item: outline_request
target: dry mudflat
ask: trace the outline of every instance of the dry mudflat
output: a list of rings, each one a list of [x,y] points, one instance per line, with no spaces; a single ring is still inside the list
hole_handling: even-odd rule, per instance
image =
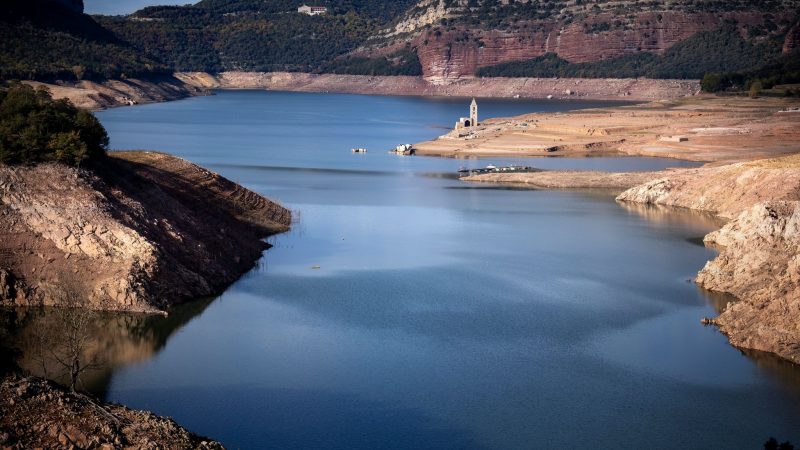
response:
[[[451,135],[432,142],[419,144],[420,153],[456,156],[502,154],[525,155],[601,156],[622,155],[662,156],[708,162],[703,167],[640,173],[615,173],[560,171],[524,173],[488,174],[466,177],[466,181],[510,184],[523,187],[569,189],[604,188],[619,193],[617,200],[623,204],[686,208],[712,214],[728,222],[722,228],[705,237],[705,243],[719,250],[720,254],[700,271],[696,279],[698,285],[711,291],[729,294],[737,300],[726,304],[713,321],[736,347],[773,353],[800,365],[800,113],[797,100],[707,98],[565,114],[535,115],[489,121],[474,131],[473,137]],[[515,151],[498,143],[525,143],[526,149]],[[536,150],[535,145],[545,145],[546,141],[559,144],[544,150]]]
[[[258,89],[309,92],[328,92],[383,95],[478,97],[509,98],[536,98],[650,101],[658,99],[676,99],[696,94],[700,89],[698,80],[666,80],[641,78],[617,79],[531,78],[504,78],[500,77],[486,78],[464,77],[452,79],[428,79],[416,76],[376,76],[302,73],[291,72],[239,72],[231,71],[213,75],[203,72],[192,72],[176,73],[175,77],[191,86],[203,89]]]
[[[618,156],[628,155],[662,157],[709,162],[733,162],[791,154],[800,150],[800,111],[795,110],[800,104],[796,99],[746,99],[697,96],[690,98],[603,109],[594,109],[563,113],[537,113],[508,118],[493,118],[483,121],[479,126],[450,132],[434,140],[416,144],[417,154],[463,158],[483,156]]]

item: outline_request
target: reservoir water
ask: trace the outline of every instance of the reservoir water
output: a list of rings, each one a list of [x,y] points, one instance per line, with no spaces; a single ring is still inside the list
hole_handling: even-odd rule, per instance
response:
[[[218,297],[179,307],[170,317],[112,316],[106,326],[109,367],[94,378],[91,387],[108,400],[170,416],[191,430],[220,440],[230,448],[759,448],[770,436],[800,444],[800,370],[769,356],[739,352],[714,328],[699,324],[727,300],[700,291],[690,280],[715,253],[697,240],[720,225],[714,218],[695,213],[615,203],[612,193],[597,191],[529,191],[463,183],[451,176],[462,166],[517,163],[557,169],[642,170],[688,165],[679,161],[647,158],[511,159],[462,160],[388,155],[384,149],[436,137],[467,113],[468,100],[238,91],[174,102],[116,109],[98,113],[116,149],[153,149],[172,153],[210,168],[293,209],[296,222],[291,232],[272,237],[260,265]],[[601,103],[478,100],[482,117],[593,107]],[[368,147],[368,154],[351,154],[350,147]]]

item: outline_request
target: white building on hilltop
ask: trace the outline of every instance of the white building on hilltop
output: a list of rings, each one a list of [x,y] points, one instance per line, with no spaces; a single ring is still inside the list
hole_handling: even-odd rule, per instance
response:
[[[469,118],[463,117],[459,119],[455,126],[456,130],[464,128],[477,126],[479,124],[478,119],[478,108],[476,100],[473,97],[470,107],[470,114]]]
[[[308,6],[304,4],[297,9],[298,13],[306,14],[312,16],[319,15],[327,13],[327,8],[323,6]]]

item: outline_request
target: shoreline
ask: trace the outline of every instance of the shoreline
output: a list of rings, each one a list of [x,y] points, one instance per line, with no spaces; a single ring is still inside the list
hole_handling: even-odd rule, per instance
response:
[[[673,99],[694,95],[700,90],[699,80],[637,79],[561,78],[480,78],[468,77],[439,81],[430,81],[422,77],[408,76],[375,76],[361,75],[315,74],[296,72],[224,72],[217,74],[201,72],[179,72],[174,76],[191,87],[203,89],[260,89],[299,92],[326,92],[377,95],[440,97],[519,98],[565,100],[593,100],[650,101],[657,99]]]
[[[414,144],[417,154],[460,158],[479,157],[529,157],[638,156],[667,158],[715,164],[785,156],[800,151],[800,112],[791,111],[800,104],[798,99],[774,98],[752,99],[700,96],[696,97],[621,106],[578,110],[560,113],[534,113],[506,118],[493,118],[482,121],[476,126],[453,130],[435,139]]]
[[[631,173],[573,171],[548,171],[528,173],[497,173],[463,177],[464,182],[481,182],[530,189],[605,189],[621,204],[676,208],[710,214],[726,222],[703,238],[705,246],[717,249],[720,253],[699,271],[694,281],[700,287],[709,291],[726,294],[736,299],[722,308],[716,308],[719,317],[711,319],[697,317],[704,323],[716,325],[734,347],[770,353],[800,366],[800,297],[800,258],[800,189],[800,148],[797,154],[776,158],[684,169],[669,169],[659,172]]]
[[[208,95],[213,89],[232,90],[256,89],[295,92],[338,93],[373,95],[435,97],[519,98],[561,101],[578,100],[645,102],[663,99],[677,99],[695,95],[700,91],[699,80],[567,78],[477,78],[469,77],[433,82],[417,76],[384,76],[317,74],[297,72],[224,72],[217,74],[202,72],[177,72],[172,76],[150,79],[107,80],[103,81],[53,82],[23,81],[28,84],[47,87],[55,98],[67,98],[79,107],[94,110],[176,100],[194,96]]]
[[[72,392],[54,383],[41,378],[12,373],[8,375],[0,375],[0,399],[3,405],[3,411],[0,415],[0,447],[5,448],[90,448],[106,450],[121,448],[156,448],[212,450],[225,450],[221,443],[189,431],[170,418],[157,415],[153,413],[99,400],[88,395]]]
[[[291,225],[291,212],[280,205],[225,178],[180,158],[157,152],[127,151],[112,153],[92,165],[92,170],[45,163],[30,167],[0,167],[0,226],[6,238],[0,244],[0,251],[6,258],[0,270],[0,305],[19,306],[55,305],[59,299],[58,282],[64,277],[75,280],[75,288],[86,293],[87,308],[152,313],[162,313],[175,304],[220,293],[254,266],[267,246],[263,237],[287,231]]]

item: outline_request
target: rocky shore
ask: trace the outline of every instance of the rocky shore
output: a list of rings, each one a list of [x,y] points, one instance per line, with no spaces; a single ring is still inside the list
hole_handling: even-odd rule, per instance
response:
[[[114,152],[92,167],[80,169],[54,164],[0,168],[0,304],[22,306],[55,304],[62,294],[60,286],[67,284],[79,290],[93,308],[157,313],[183,301],[217,294],[253,266],[266,246],[262,239],[266,236],[287,230],[291,220],[290,212],[281,206],[218,175],[179,158],[155,152]]]
[[[171,450],[196,449],[225,449],[220,443],[191,433],[169,418],[160,417],[149,412],[130,409],[120,405],[104,403],[83,394],[71,393],[52,383],[39,378],[10,375],[0,380],[0,449],[98,449],[103,450],[124,449],[167,449]]]
[[[695,80],[619,79],[521,78],[482,78],[466,77],[439,81],[411,76],[376,76],[321,74],[293,72],[226,72],[215,74],[200,72],[178,72],[174,76],[148,80],[138,79],[46,83],[27,81],[30,85],[47,87],[55,98],[66,98],[79,107],[92,110],[174,100],[201,95],[209,95],[211,89],[258,89],[284,91],[409,96],[437,96],[546,99],[650,101],[658,99],[675,99],[696,95],[699,91],[699,82]]]
[[[437,96],[472,97],[562,99],[651,101],[657,99],[672,99],[695,95],[699,90],[699,82],[695,80],[615,79],[526,78],[481,78],[465,77],[437,82],[411,76],[375,76],[273,72],[225,72],[215,75],[199,72],[177,73],[176,77],[188,85],[204,89],[259,89],[308,92],[327,92],[386,95]]]
[[[89,81],[49,83],[45,83],[30,81],[25,83],[35,86],[45,86],[55,99],[66,98],[78,107],[91,110],[99,110],[113,107],[178,100],[192,96],[203,95],[209,95],[207,90],[187,84],[174,77],[165,76],[160,78],[146,80],[142,79],[109,80],[101,82]]]
[[[617,173],[556,171],[516,174],[489,174],[463,178],[468,181],[501,183],[534,188],[599,188],[617,190],[637,183],[616,197],[620,202],[678,207],[707,212],[729,220],[720,230],[710,233],[704,240],[706,244],[719,250],[720,254],[700,271],[696,279],[698,286],[712,291],[730,294],[738,300],[728,304],[712,322],[739,348],[770,352],[800,365],[800,154],[785,157],[703,167],[695,169],[673,169],[667,171],[629,174]]]
[[[683,207],[711,212],[732,220],[720,229],[706,236],[703,242],[720,250],[720,255],[701,270],[696,279],[698,285],[708,290],[730,294],[740,300],[730,303],[714,321],[736,347],[771,352],[800,365],[800,154],[788,157],[676,172],[624,192],[616,199],[623,201]]]
[[[664,172],[640,172],[614,173],[590,171],[539,171],[541,172],[517,173],[492,173],[462,177],[461,181],[495,182],[535,189],[605,189],[620,192],[660,177],[664,177]]]

